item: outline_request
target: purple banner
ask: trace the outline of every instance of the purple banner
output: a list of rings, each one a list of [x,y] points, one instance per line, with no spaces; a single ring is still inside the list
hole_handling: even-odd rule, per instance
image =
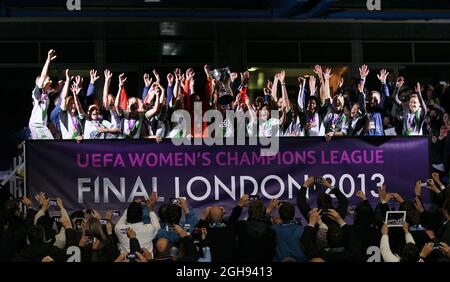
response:
[[[294,203],[298,191],[308,175],[317,176],[323,175],[349,198],[350,206],[355,206],[359,201],[355,193],[361,189],[373,205],[378,202],[377,187],[386,182],[387,192],[398,192],[406,199],[413,199],[415,181],[429,179],[429,165],[428,138],[374,138],[360,139],[346,138],[325,142],[324,138],[280,138],[280,147],[278,155],[267,157],[260,156],[260,146],[221,146],[191,145],[175,146],[169,139],[160,144],[144,140],[110,140],[84,141],[81,145],[71,141],[29,141],[26,145],[26,158],[27,192],[31,197],[42,190],[49,197],[61,197],[69,211],[82,208],[111,209],[123,209],[135,198],[147,198],[153,190],[158,192],[159,201],[167,201],[174,197],[186,197],[194,208],[201,208],[211,205],[222,205],[228,209],[234,206],[243,193],[256,194],[265,201],[274,198]],[[311,206],[316,206],[316,196],[326,188],[309,188],[308,195]]]

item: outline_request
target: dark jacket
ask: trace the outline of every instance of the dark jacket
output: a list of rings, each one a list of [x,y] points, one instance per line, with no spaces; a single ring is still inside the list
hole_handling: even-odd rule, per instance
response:
[[[314,258],[319,257],[328,262],[352,262],[357,261],[359,249],[358,244],[355,244],[356,240],[354,232],[351,226],[347,225],[342,226],[344,234],[344,247],[340,249],[320,250],[316,245],[316,229],[308,225],[304,229],[303,235],[301,241],[303,244],[305,253],[310,259]]]
[[[208,220],[204,220],[200,219],[195,228],[207,228],[207,236],[206,243],[210,248],[211,252],[212,262],[232,262],[234,259],[237,245],[234,228],[235,228],[237,221],[241,212],[236,208],[234,208],[232,213],[228,219],[223,221],[224,226],[218,227],[213,227]]]
[[[308,188],[302,186],[300,190],[297,195],[297,204],[302,215],[307,222],[309,221],[309,212],[312,210],[308,203],[306,197],[306,192]],[[348,200],[337,187],[330,190],[336,197],[338,201],[338,205],[335,209],[344,220],[347,214],[348,204]],[[325,224],[332,224],[335,222],[324,216],[323,220]],[[318,207],[320,209],[324,207]],[[334,208],[332,207],[326,207],[329,208]]]
[[[57,262],[61,262],[65,261],[65,255],[64,251],[56,247],[44,242],[28,245],[14,256],[13,262],[42,262],[43,257],[49,256]]]
[[[271,262],[276,253],[276,235],[274,230],[270,228],[271,224],[262,220],[254,220],[251,219],[243,221],[238,221],[235,230],[238,241],[238,246],[237,257],[239,261],[246,262]],[[234,208],[240,213],[243,209],[239,206]]]

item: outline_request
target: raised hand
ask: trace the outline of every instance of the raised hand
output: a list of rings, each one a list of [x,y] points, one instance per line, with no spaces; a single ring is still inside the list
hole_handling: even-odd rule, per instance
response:
[[[193,77],[195,76],[195,74],[192,68],[188,68],[190,69],[187,69],[185,75],[186,73],[186,80],[190,80],[194,78]]]
[[[324,73],[323,74],[325,80],[327,80],[332,79],[330,78],[334,75],[331,74],[331,70],[330,68],[326,68]]]
[[[90,70],[90,84],[95,84],[95,82],[101,77],[97,76],[97,70]]]
[[[231,82],[234,82],[235,80],[238,76],[239,75],[235,72],[232,72],[230,75]]]
[[[365,80],[368,74],[369,74],[369,70],[367,65],[362,65],[359,69],[360,74],[360,78],[363,80]]]
[[[247,85],[250,77],[250,73],[248,71],[244,71],[246,72],[240,73],[241,80],[241,84],[246,85]]]
[[[386,83],[387,77],[389,74],[390,73],[385,70],[387,69],[382,69],[381,71],[380,69],[380,74],[377,74],[377,76],[381,83],[384,84]]]
[[[313,176],[309,176],[307,180],[304,182],[303,186],[307,188],[308,188],[314,185],[314,178]]]
[[[399,78],[398,76],[396,83],[396,87],[400,89],[403,85],[404,85],[405,81],[404,77],[400,76]]]
[[[175,79],[179,81],[181,81],[181,69],[177,68],[176,68],[174,72],[175,76]]]
[[[433,248],[434,244],[433,242],[429,242],[425,244],[422,249],[420,253],[420,257],[425,258],[433,252]]]
[[[279,74],[278,72],[278,77],[281,83],[284,83],[285,81],[285,72],[283,69]]]
[[[84,81],[83,77],[82,77],[79,75],[78,74],[75,78],[75,82],[80,89],[84,88],[83,87],[83,81]]]
[[[304,85],[306,80],[303,76],[299,76],[298,79],[298,81],[300,85]]]
[[[386,185],[384,184],[383,183],[379,189],[378,187],[378,193],[380,202],[387,202],[386,196],[387,194],[386,189]]]
[[[338,84],[338,88],[342,88],[342,87],[344,83],[344,79],[345,78],[341,77]]]
[[[240,199],[239,202],[239,206],[244,207],[249,201],[249,196],[248,194],[244,194]]]
[[[23,196],[21,200],[21,201],[25,206],[27,208],[32,208],[32,206],[33,206],[31,201],[28,197],[24,196]]]
[[[205,66],[204,64],[204,70],[207,77],[209,79],[211,76],[210,71],[211,73],[210,69],[210,66],[206,64]]]
[[[309,88],[311,92],[311,93],[315,92],[316,86],[316,80],[315,76],[310,76],[309,79]]]
[[[404,222],[402,226],[403,230],[405,234],[408,233],[409,233],[409,224],[406,222]]]
[[[337,211],[333,209],[328,209],[328,217],[333,220],[340,225],[344,224],[345,222]]]
[[[143,80],[144,80],[145,87],[150,87],[152,83],[152,78],[149,77],[151,76],[147,73],[146,72],[143,76]]]
[[[417,182],[416,180],[415,187],[415,195],[419,197],[421,196],[421,191],[422,185],[421,187],[421,182],[419,179]]]
[[[174,75],[172,73],[168,73],[167,76],[168,85],[171,86],[173,86],[174,80]]]
[[[62,199],[58,198],[56,200],[58,201],[56,201],[58,208],[61,209],[59,210],[64,209],[64,207]]]
[[[363,201],[367,200],[367,198],[364,193],[360,190],[361,191],[357,191],[356,196],[362,200]]]
[[[155,70],[152,71],[152,72],[156,80],[156,83],[159,84],[160,84],[160,77],[159,73]]]
[[[435,172],[432,173],[432,178],[436,183],[440,185],[442,184],[439,177],[439,174]]]
[[[277,199],[272,199],[269,204],[269,205],[266,210],[266,214],[271,214],[276,207],[278,206],[279,202]]]
[[[157,201],[157,194],[156,192],[152,192],[149,199],[147,201],[147,208],[150,210],[152,210],[154,206]]]
[[[127,76],[126,78],[124,73],[123,73],[119,75],[119,88],[122,88],[124,85],[127,79]]]
[[[416,94],[420,94],[421,92],[421,84],[418,82],[417,81],[415,88],[415,92]]]
[[[313,68],[314,73],[316,73],[320,78],[322,74],[322,67],[319,65],[315,65],[314,70]]]
[[[112,73],[110,70],[106,69],[105,71],[104,69],[105,82],[110,82],[113,74]]]
[[[316,207],[309,212],[309,225],[316,226],[319,220],[320,214],[319,214],[320,212]]]
[[[56,59],[57,55],[56,57],[56,51],[54,49],[50,49],[48,52],[47,61],[51,62],[52,61],[55,59]]]
[[[78,84],[74,83],[72,84],[70,89],[74,96],[76,96],[80,93],[81,89],[82,88],[79,88]]]

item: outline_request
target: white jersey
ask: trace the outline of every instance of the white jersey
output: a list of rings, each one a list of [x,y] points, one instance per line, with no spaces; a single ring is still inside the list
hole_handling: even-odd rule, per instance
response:
[[[105,139],[105,133],[101,133],[99,132],[100,128],[109,128],[111,129],[115,127],[108,121],[106,120],[94,120],[96,121],[90,120],[86,120],[85,123],[84,130],[83,139]]]
[[[54,139],[50,131],[47,126],[48,120],[48,116],[49,98],[47,94],[42,93],[42,89],[37,86],[36,85],[33,91],[32,90],[33,107],[31,115],[29,121],[29,126],[31,133],[32,139]]]
[[[62,139],[76,139],[77,136],[82,135],[82,130],[81,121],[79,117],[80,116],[74,116],[70,115],[68,111],[62,111],[61,109],[60,114],[60,127],[61,131]]]

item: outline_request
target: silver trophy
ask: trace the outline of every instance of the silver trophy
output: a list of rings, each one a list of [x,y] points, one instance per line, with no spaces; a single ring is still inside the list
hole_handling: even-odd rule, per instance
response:
[[[228,67],[226,68],[220,69],[216,69],[210,72],[211,75],[217,82],[219,96],[217,102],[221,105],[226,105],[232,102],[234,98],[233,97],[231,92],[227,92],[224,82],[230,79],[230,75],[231,73]]]

